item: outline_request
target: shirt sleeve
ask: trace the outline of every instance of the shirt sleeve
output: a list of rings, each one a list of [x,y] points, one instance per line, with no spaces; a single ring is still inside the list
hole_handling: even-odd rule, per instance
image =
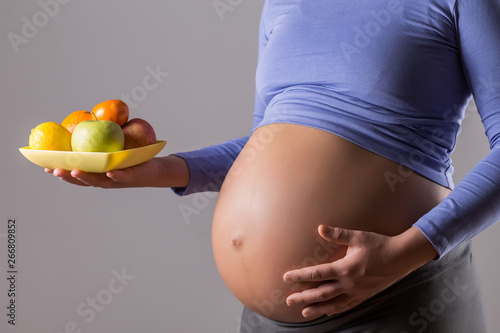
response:
[[[488,155],[475,166],[442,202],[418,220],[415,224],[425,235],[434,246],[441,257],[461,243],[477,235],[500,220],[500,55],[500,0],[458,0],[455,7],[457,34],[459,48],[462,59],[463,68],[480,114],[491,149]]]
[[[235,160],[250,137],[246,136],[231,140],[215,145],[189,152],[176,153],[175,155],[184,159],[188,164],[190,175],[190,179],[187,187],[179,188],[171,188],[175,193],[181,196],[199,192],[210,191],[219,191],[227,173]],[[264,28],[266,17],[267,0],[260,19],[259,36],[258,59],[260,59],[267,43],[267,37]],[[263,118],[266,107],[256,92],[255,98],[252,133]]]

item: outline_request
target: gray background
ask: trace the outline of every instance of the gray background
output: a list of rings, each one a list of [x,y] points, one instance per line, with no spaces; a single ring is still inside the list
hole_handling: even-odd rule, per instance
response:
[[[0,262],[0,309],[0,332],[49,333],[78,331],[70,326],[75,325],[83,332],[237,332],[241,306],[225,287],[216,270],[211,251],[211,217],[216,197],[204,194],[180,198],[167,189],[108,190],[76,187],[59,181],[23,158],[17,149],[28,144],[29,129],[44,121],[61,122],[68,113],[81,109],[89,109],[99,102],[135,92],[135,107],[131,107],[131,117],[143,117],[154,125],[158,138],[169,142],[160,155],[189,150],[248,134],[252,119],[258,21],[263,0],[221,0],[230,9],[219,16],[212,0],[130,1],[106,0],[70,1],[64,5],[48,7],[51,15],[45,14],[38,1],[1,1],[0,8],[0,95],[2,103],[1,139]],[[483,283],[489,329],[492,333],[500,328],[500,318],[495,314],[500,306],[500,292],[495,281],[499,279],[498,261],[500,226],[496,225],[475,239],[476,254]],[[489,149],[473,104],[469,109],[454,158],[457,182]],[[6,236],[9,217],[18,219],[18,238],[17,323],[15,327],[7,324]],[[142,88],[149,67],[170,74],[148,92]],[[29,38],[15,50],[8,38],[9,32],[22,36],[26,21],[39,24],[38,31],[24,31]],[[94,297],[106,304],[91,319],[87,302]],[[118,293],[113,274],[124,270],[130,279]],[[187,218],[181,214],[182,208],[189,208],[196,213]],[[87,315],[78,314],[77,309],[86,310]],[[110,294],[110,281],[115,292]]]

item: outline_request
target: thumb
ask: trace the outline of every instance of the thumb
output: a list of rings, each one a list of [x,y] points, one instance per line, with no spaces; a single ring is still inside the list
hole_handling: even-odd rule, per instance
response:
[[[333,227],[325,225],[321,225],[318,227],[318,231],[322,238],[330,242],[340,245],[351,245],[351,240],[353,236],[354,231],[337,227]]]

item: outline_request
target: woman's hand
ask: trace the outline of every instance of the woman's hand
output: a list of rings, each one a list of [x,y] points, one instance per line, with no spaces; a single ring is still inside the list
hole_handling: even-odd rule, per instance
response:
[[[84,186],[90,186],[104,188],[150,187],[182,187],[187,186],[189,179],[189,170],[185,161],[177,156],[172,155],[165,157],[152,159],[139,165],[119,170],[112,170],[105,173],[90,173],[79,170],[75,170],[69,171],[61,169],[45,169],[45,172],[50,173],[64,181],[75,185]]]
[[[304,308],[302,313],[304,317],[316,315],[331,315],[349,310],[369,298],[388,287],[411,272],[437,256],[437,252],[432,245],[418,229],[414,227],[399,235],[392,237],[370,232],[349,230],[322,225],[318,228],[320,235],[326,240],[341,245],[348,246],[346,256],[334,262],[290,271],[284,274],[284,281],[325,281],[320,286],[290,295],[287,299],[287,304],[313,304]]]

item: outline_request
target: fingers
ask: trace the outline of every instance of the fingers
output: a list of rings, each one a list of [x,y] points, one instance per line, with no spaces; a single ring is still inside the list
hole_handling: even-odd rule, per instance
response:
[[[317,315],[322,315],[327,314],[328,316],[349,310],[350,309],[361,303],[361,301],[347,294],[343,293],[341,285],[338,281],[332,281],[322,284],[316,288],[305,290],[301,292],[290,295],[286,300],[287,305],[290,306],[297,304],[311,304],[303,309],[302,314],[305,318]]]
[[[106,174],[107,177],[111,179],[115,182],[117,182],[117,183],[130,181],[129,173],[126,172],[122,170],[111,170],[113,171],[108,171]]]
[[[61,169],[55,169],[53,170],[49,169],[45,169],[45,172],[50,173],[57,177],[61,180],[75,185],[84,186],[88,186],[88,185],[73,177],[69,171]]]
[[[325,225],[321,225],[318,227],[318,231],[322,238],[328,241],[335,243],[339,245],[350,245],[352,241],[353,237],[357,231],[345,229],[337,227],[332,227]]]
[[[331,299],[340,295],[340,287],[338,281],[332,281],[320,285],[317,288],[307,289],[301,292],[295,293],[287,297],[286,302],[288,306],[301,303],[308,304],[320,302],[325,302]]]
[[[158,163],[152,160],[149,161],[132,167],[122,169],[109,171],[105,173],[96,173],[86,172],[76,169],[69,171],[61,169],[45,169],[45,172],[50,173],[64,181],[73,184],[83,186],[89,186],[105,188],[119,188],[145,186],[147,179],[155,179],[159,172],[157,169]]]
[[[106,188],[118,187],[116,182],[112,179],[106,175],[108,174],[84,172],[76,169],[71,171],[71,176],[83,184],[90,186]]]
[[[62,180],[71,184],[82,186],[91,186],[107,188],[112,187],[117,187],[116,181],[109,177],[105,174],[84,172],[80,170],[76,170],[69,171],[62,169],[45,169],[45,172],[50,173]],[[120,175],[114,175],[115,177],[120,178]]]
[[[360,300],[351,298],[348,294],[342,294],[328,301],[314,304],[303,309],[302,315],[307,318],[307,317],[321,315],[326,314],[327,316],[331,316],[335,314],[341,313],[351,309],[360,304],[361,302]]]
[[[298,282],[309,281],[321,281],[332,280],[336,279],[341,275],[337,272],[335,263],[326,263],[324,264],[316,265],[290,271],[286,272],[283,277],[284,281]]]

